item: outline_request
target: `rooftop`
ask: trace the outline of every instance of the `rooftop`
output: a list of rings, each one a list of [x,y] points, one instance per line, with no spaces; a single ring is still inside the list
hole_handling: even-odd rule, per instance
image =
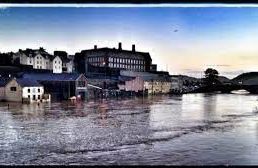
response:
[[[16,80],[18,84],[22,86],[23,87],[28,87],[39,86],[43,86],[36,81],[37,80],[29,79],[21,78],[17,78]]]
[[[112,53],[123,53],[132,54],[136,54],[144,56],[146,60],[147,59],[152,60],[150,56],[149,52],[143,52],[135,51],[127,50],[112,48],[105,47],[103,48],[92,49],[86,50],[82,50],[81,53],[93,52],[104,51],[102,52],[107,52],[107,54]]]
[[[74,73],[62,73],[58,74],[52,73],[24,73],[23,76],[23,78],[29,79],[33,79],[39,81],[73,81],[77,80],[80,76],[82,74]]]

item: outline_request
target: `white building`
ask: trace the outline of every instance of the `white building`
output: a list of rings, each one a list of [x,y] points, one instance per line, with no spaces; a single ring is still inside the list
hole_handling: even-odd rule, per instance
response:
[[[14,78],[8,82],[5,87],[5,99],[6,101],[23,102],[25,101],[30,102],[36,102],[40,100],[42,100],[44,92],[44,87],[37,82],[37,81],[29,79],[15,78]]]
[[[14,62],[20,64],[25,65],[29,65],[33,66],[33,69],[41,69],[52,70],[54,74],[55,73],[62,73],[62,61],[61,59],[50,54],[45,51],[45,49],[41,48],[35,50],[31,49],[21,50],[21,49],[16,53],[14,55]]]
[[[68,55],[67,52],[63,51],[54,51],[54,56],[57,56],[61,58],[62,62],[62,72],[71,73],[74,71],[73,57],[75,56],[71,55]]]
[[[59,56],[55,56],[53,60],[52,61],[52,65],[53,73],[62,73],[62,61],[60,57]]]

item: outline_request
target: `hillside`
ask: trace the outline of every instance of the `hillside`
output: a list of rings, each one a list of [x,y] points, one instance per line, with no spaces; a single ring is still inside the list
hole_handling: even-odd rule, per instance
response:
[[[233,81],[245,81],[250,79],[257,78],[258,76],[258,72],[247,72],[249,73],[244,73],[239,75],[236,77],[231,80]]]

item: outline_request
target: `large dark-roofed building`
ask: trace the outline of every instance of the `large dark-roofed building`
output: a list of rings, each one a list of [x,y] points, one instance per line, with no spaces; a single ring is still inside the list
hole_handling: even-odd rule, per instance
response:
[[[32,79],[37,81],[44,86],[45,92],[49,94],[51,94],[52,99],[57,100],[66,100],[71,97],[80,95],[83,99],[87,98],[87,81],[86,77],[82,74],[72,73],[63,73],[59,74],[51,73],[24,73],[21,78],[28,79]]]
[[[150,54],[147,52],[139,52],[135,50],[135,45],[132,45],[132,50],[123,50],[122,47],[122,43],[119,43],[118,49],[114,48],[98,48],[95,44],[94,49],[86,50],[82,50],[81,53],[77,53],[75,56],[74,63],[75,61],[76,70],[81,73],[91,73],[92,71],[90,67],[93,66],[98,67],[102,67],[118,69],[122,69],[134,71],[149,71],[152,61]]]

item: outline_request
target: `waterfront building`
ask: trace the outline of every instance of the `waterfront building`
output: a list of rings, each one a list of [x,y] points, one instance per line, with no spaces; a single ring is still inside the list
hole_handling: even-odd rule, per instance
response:
[[[45,90],[45,92],[51,95],[51,99],[58,100],[67,100],[71,97],[76,96],[76,97],[80,96],[83,99],[87,98],[87,85],[88,83],[86,78],[83,74],[71,73],[61,73],[57,74],[53,73],[27,73],[23,74],[23,79],[32,79],[37,81],[42,85],[44,86]]]
[[[122,43],[119,43],[118,48],[97,48],[96,44],[93,49],[86,50],[82,50],[80,53],[76,53],[75,56],[74,63],[77,71],[81,73],[91,73],[89,66],[112,68],[113,69],[122,69],[127,70],[144,72],[145,71],[149,71],[152,63],[152,60],[149,53],[147,52],[139,52],[135,50],[135,45],[132,45],[132,50],[123,50],[122,47]]]
[[[150,94],[154,95],[157,94],[166,94],[170,92],[171,86],[171,81],[163,77],[151,77],[145,76],[143,77],[142,77],[144,81],[144,90],[147,90],[147,93]]]
[[[44,87],[36,81],[31,79],[30,80],[26,79],[18,78],[14,78],[8,82],[5,86],[5,99],[6,101],[25,102],[23,101],[31,102],[35,102],[41,100],[43,96],[44,92]]]
[[[143,91],[144,89],[144,80],[140,77],[139,76],[135,77],[121,76],[120,75],[119,80],[118,86],[119,90],[127,91],[131,91],[136,92]]]
[[[9,78],[5,78],[1,77],[0,80],[0,101],[6,100],[5,99],[5,87],[8,82],[10,79]]]
[[[158,71],[154,73],[146,72],[138,72],[122,70],[121,69],[120,74],[121,76],[140,77],[144,82],[144,91],[146,90],[148,94],[154,94],[165,93],[163,94],[169,93],[171,86],[171,82],[169,78],[168,73],[164,72],[158,72]]]
[[[41,47],[38,49],[31,49],[21,50],[21,49],[16,53],[13,54],[13,61],[17,66],[17,64],[26,65],[30,65],[34,68],[32,69],[37,69],[52,70],[54,74],[55,73],[62,73],[62,61],[60,57],[56,56],[54,56],[45,51],[45,49]]]
[[[171,91],[178,91],[182,90],[183,86],[183,82],[178,75],[172,75],[170,76],[171,84]]]

